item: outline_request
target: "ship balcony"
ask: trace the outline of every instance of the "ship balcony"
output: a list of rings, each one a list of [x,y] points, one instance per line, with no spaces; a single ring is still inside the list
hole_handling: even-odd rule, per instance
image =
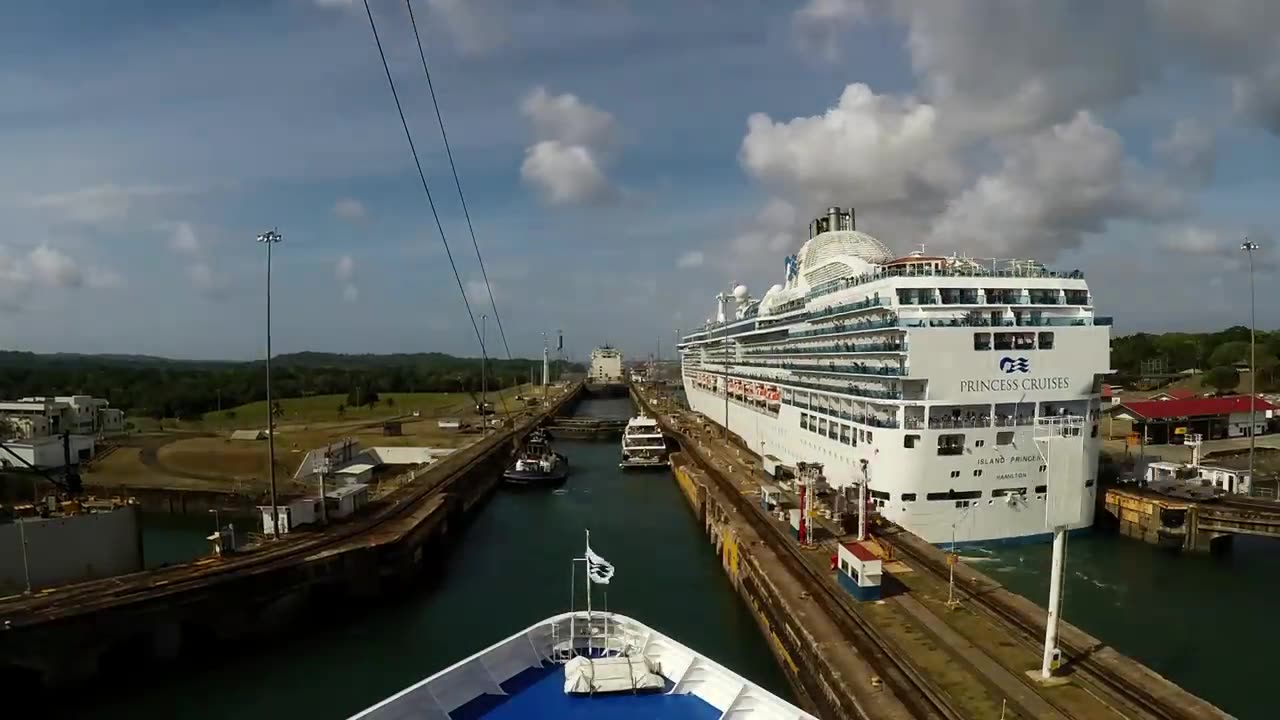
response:
[[[825,364],[810,364],[800,363],[737,361],[738,365],[771,369],[827,374],[866,375],[890,377],[903,377],[906,373],[905,368],[889,366],[874,366],[855,363],[838,363],[832,360]]]
[[[800,355],[874,353],[886,354],[904,353],[909,350],[908,343],[903,342],[885,343],[861,343],[838,342],[827,345],[817,345],[806,347],[786,346],[752,350],[744,350],[743,355],[783,355],[787,356]]]
[[[768,381],[787,385],[802,388],[871,399],[896,400],[902,400],[902,393],[898,390],[880,390],[859,387],[852,383],[845,383],[834,381],[827,383],[821,383],[791,378],[782,379],[753,373],[738,372],[731,375],[748,379]]]
[[[870,298],[863,300],[835,305],[811,311],[808,316],[811,321],[824,320],[839,316],[852,314],[871,309],[890,307],[892,302],[887,298]]]
[[[895,314],[884,319],[872,321],[861,320],[850,323],[837,323],[835,327],[815,330],[795,331],[789,333],[788,338],[819,337],[864,332],[899,327],[899,319]]]
[[[885,416],[862,412],[837,411],[833,409],[813,407],[807,409],[812,412],[832,418],[861,424],[879,428],[898,429],[900,424],[891,416]]]

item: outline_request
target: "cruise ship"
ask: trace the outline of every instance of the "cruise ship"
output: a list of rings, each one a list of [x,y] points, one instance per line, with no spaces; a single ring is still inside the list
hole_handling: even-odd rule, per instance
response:
[[[740,438],[743,444],[773,465],[794,467],[801,462],[823,463],[827,480],[835,489],[864,482],[881,515],[932,543],[944,545],[1049,539],[1046,510],[1049,479],[1036,433],[1057,418],[1077,420],[1084,457],[1069,458],[1069,479],[1083,505],[1072,530],[1092,525],[1096,490],[1100,378],[1109,371],[1110,318],[1095,316],[1089,287],[1080,271],[1053,272],[1037,262],[929,256],[920,251],[897,257],[878,239],[855,229],[853,211],[833,208],[810,223],[809,238],[796,254],[784,258],[785,279],[756,300],[743,285],[718,295],[717,318],[681,340],[682,381],[691,408]]]

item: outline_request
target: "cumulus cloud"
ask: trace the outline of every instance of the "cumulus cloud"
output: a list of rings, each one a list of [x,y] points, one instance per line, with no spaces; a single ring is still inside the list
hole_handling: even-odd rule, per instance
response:
[[[781,270],[783,258],[786,254],[797,249],[802,239],[800,233],[799,211],[791,203],[779,198],[772,198],[761,208],[751,220],[725,242],[724,251],[716,255],[718,264],[723,258],[723,268],[733,275],[735,282],[767,270]]]
[[[1172,169],[1195,180],[1206,181],[1212,176],[1215,160],[1215,138],[1212,130],[1199,121],[1191,119],[1182,119],[1176,122],[1169,136],[1156,143],[1156,151]]]
[[[37,245],[21,252],[0,243],[0,309],[11,311],[21,309],[33,293],[42,288],[64,290],[73,290],[83,287],[94,289],[111,289],[122,286],[124,280],[115,272],[106,268],[90,265],[86,266],[65,253],[46,244]]]
[[[693,250],[685,253],[678,258],[675,266],[680,269],[701,267],[704,263],[705,259],[703,251]]]
[[[1163,231],[1159,238],[1159,244],[1164,250],[1194,257],[1214,260],[1214,269],[1242,270],[1247,267],[1248,257],[1242,249],[1242,243],[1247,239],[1265,247],[1271,244],[1272,234],[1262,228],[1236,228],[1216,227],[1198,224],[1186,224]],[[1253,256],[1255,270],[1269,273],[1277,270],[1277,264],[1267,253],[1255,252]]]
[[[197,255],[201,250],[200,241],[192,225],[187,222],[179,222],[174,225],[169,241],[170,247],[178,253],[186,255]]]
[[[84,225],[95,225],[126,220],[137,201],[177,193],[175,188],[159,186],[122,186],[111,183],[64,192],[25,195],[20,198],[22,204],[29,208],[52,212],[61,220]]]
[[[352,221],[363,219],[366,215],[366,210],[363,204],[358,200],[350,197],[337,200],[332,209],[333,216],[343,220]]]
[[[1125,219],[1164,220],[1174,216],[1185,207],[1186,197],[1177,189],[1125,157],[1122,139],[1113,131],[1097,123],[1088,112],[1080,112],[1070,122],[1059,124],[1041,133],[1008,142],[1001,150],[1000,168],[979,177],[974,185],[955,198],[934,224],[931,240],[946,247],[1021,254],[1051,259],[1059,250],[1079,245],[1084,234],[1101,232],[1109,221]]]
[[[45,245],[40,245],[31,250],[27,257],[30,269],[37,281],[47,286],[62,288],[71,288],[80,287],[83,283],[83,274],[75,262],[67,255]]]
[[[540,192],[546,202],[554,205],[587,204],[606,200],[612,196],[613,188],[603,169],[614,141],[614,119],[612,115],[587,104],[572,94],[551,95],[542,87],[538,87],[522,100],[520,111],[532,124],[537,141],[526,149],[521,169],[522,179]]]
[[[355,265],[353,258],[349,255],[342,255],[335,264],[335,277],[342,288],[342,298],[349,303],[353,303],[358,299],[359,293],[354,281]]]
[[[861,83],[846,86],[836,106],[821,115],[776,122],[762,112],[749,116],[747,133],[741,145],[740,160],[745,170],[756,179],[820,202],[844,205],[846,199],[868,208],[937,209],[945,195],[964,180],[963,170],[952,156],[949,143],[941,134],[936,108],[913,97],[880,96]]]
[[[527,148],[521,168],[521,175],[525,182],[538,188],[546,201],[553,205],[584,204],[598,201],[608,196],[611,190],[610,183],[600,168],[593,151],[581,145],[569,145],[557,140],[546,140]]]
[[[878,13],[904,25],[912,68],[921,81],[920,95],[950,117],[949,128],[974,136],[1035,130],[1069,120],[1079,109],[1095,109],[1135,95],[1162,79],[1162,69],[1171,63],[1232,81],[1234,108],[1241,119],[1280,134],[1280,45],[1273,40],[1280,23],[1280,4],[1263,0],[1147,0],[1119,3],[1096,0],[1042,0],[1030,3],[989,0],[811,0],[792,16],[797,26],[817,28],[820,43],[837,43],[846,28]],[[819,44],[828,55],[832,48]]]
[[[869,10],[866,0],[809,0],[794,15],[793,22],[806,48],[817,47],[826,60],[833,62],[840,58],[840,33],[855,25],[869,15]]]

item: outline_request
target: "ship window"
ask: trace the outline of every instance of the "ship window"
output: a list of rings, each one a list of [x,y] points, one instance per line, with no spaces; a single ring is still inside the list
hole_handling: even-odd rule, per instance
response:
[[[1043,472],[1047,470],[1047,465],[1043,464],[1039,466],[1039,472]]]
[[[851,444],[851,426],[847,425],[841,424],[840,429],[840,441],[844,444],[848,445]]]
[[[901,500],[905,502],[914,502],[917,498],[916,493],[903,493],[901,496]]]
[[[1045,494],[1047,491],[1047,485],[1039,485],[1035,487],[1035,493],[1040,494]]]
[[[959,470],[954,470],[950,472],[950,477],[954,478],[958,478],[960,474]]]
[[[865,440],[865,430],[859,429],[858,432],[858,439],[861,440]]]
[[[1010,495],[1020,495],[1025,496],[1028,488],[1022,487],[1020,488],[999,488],[991,491],[991,497],[1004,497]]]
[[[1091,432],[1091,437],[1097,438],[1098,432],[1098,426],[1096,423],[1092,425]]]
[[[874,490],[869,493],[873,498],[885,500],[890,499],[890,494],[887,492]]]
[[[974,333],[974,350],[981,351],[991,350],[992,346],[992,337],[990,333]]]
[[[807,430],[809,423],[809,417],[808,413],[801,413],[801,428]]]
[[[1085,487],[1093,487],[1095,484],[1095,479],[1093,478],[1088,478],[1085,483]]]
[[[994,336],[994,346],[996,350],[1013,350],[1013,333],[996,333]]]
[[[975,469],[973,472],[974,477],[978,477],[982,476],[983,472],[981,469]]]
[[[1013,443],[1014,433],[1011,431],[1002,431],[997,433],[997,446],[1009,445]]]
[[[959,491],[950,490],[943,492],[927,493],[926,499],[931,501],[940,500],[962,500],[979,499],[982,495],[981,491]]]
[[[873,440],[873,435],[872,431],[867,431],[866,434],[866,442],[870,444]]]
[[[985,444],[985,440],[979,439],[974,442],[975,447],[983,447]]]
[[[1039,348],[1043,350],[1053,349],[1054,345],[1054,332],[1039,332]]]
[[[826,435],[827,431],[827,425],[828,421],[824,418],[819,418],[818,423],[818,432],[822,435]]]
[[[914,448],[920,439],[920,435],[908,434],[904,436],[904,448]]]
[[[940,434],[938,440],[938,455],[959,455],[963,453],[964,447],[965,435],[961,433],[953,434]]]

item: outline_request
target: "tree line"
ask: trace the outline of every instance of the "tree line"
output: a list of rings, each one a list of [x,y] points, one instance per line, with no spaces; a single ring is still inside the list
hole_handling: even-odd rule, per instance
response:
[[[0,351],[0,386],[5,400],[29,396],[85,394],[103,398],[129,414],[146,417],[193,419],[214,410],[223,409],[266,399],[266,382],[263,362],[188,361],[139,356],[42,354]],[[274,357],[272,363],[272,392],[274,398],[337,394],[365,403],[382,393],[479,391],[482,385],[481,360],[436,353],[381,355],[346,355],[305,352]],[[541,360],[488,360],[486,374],[490,390],[529,382],[541,372]],[[581,365],[552,362],[553,377],[584,370]]]
[[[1211,333],[1168,333],[1160,334],[1140,333],[1114,338],[1112,342],[1112,367],[1117,370],[1116,380],[1120,382],[1140,382],[1151,374],[1149,367],[1144,367],[1144,361],[1160,360],[1165,374],[1172,374],[1194,369],[1205,373],[1204,382],[1220,392],[1231,392],[1240,380],[1240,365],[1250,362],[1250,329],[1243,326],[1233,326],[1224,330]],[[1258,331],[1256,338],[1256,382],[1259,392],[1280,389],[1280,331]]]

